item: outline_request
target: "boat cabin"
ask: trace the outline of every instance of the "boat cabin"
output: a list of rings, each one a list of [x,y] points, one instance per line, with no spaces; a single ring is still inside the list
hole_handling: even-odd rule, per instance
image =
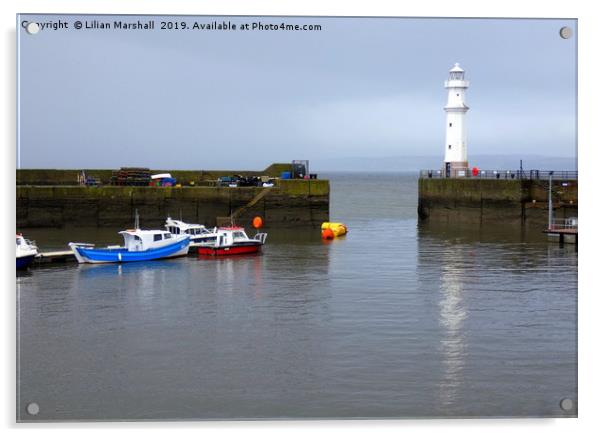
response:
[[[143,230],[138,229],[134,230],[128,230],[119,232],[124,238],[125,248],[130,251],[142,251],[162,247],[174,243],[175,241],[172,234],[168,231],[156,230]]]
[[[183,234],[187,234],[192,237],[207,234],[214,233],[216,229],[208,230],[205,226],[198,224],[189,224],[179,220],[175,220],[168,217],[166,221],[165,228],[170,232],[175,235]]]
[[[24,238],[22,234],[18,233],[16,233],[16,246],[25,250],[36,249],[37,249],[37,247],[35,241],[28,240]]]
[[[37,247],[35,241],[28,240],[23,237],[21,233],[16,233],[16,248],[17,256],[24,256],[32,254],[37,254]]]
[[[235,227],[223,227],[218,229],[217,232],[216,247],[233,246],[249,243],[255,243],[260,242],[262,245],[265,241],[265,236],[268,234],[258,234],[253,238],[249,238],[243,228],[234,226]]]

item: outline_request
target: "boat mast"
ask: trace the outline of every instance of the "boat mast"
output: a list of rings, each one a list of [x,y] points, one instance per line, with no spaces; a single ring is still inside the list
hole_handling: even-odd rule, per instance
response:
[[[135,224],[134,228],[137,230],[140,229],[139,226],[139,216],[138,211],[139,210],[135,209]]]

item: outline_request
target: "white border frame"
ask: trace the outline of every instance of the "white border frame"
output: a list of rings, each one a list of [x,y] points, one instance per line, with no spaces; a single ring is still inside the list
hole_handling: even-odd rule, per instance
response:
[[[336,0],[328,2],[315,0],[295,1],[257,0],[252,3],[244,0],[229,1],[151,0],[91,0],[84,2],[73,0],[6,0],[0,3],[3,45],[2,80],[1,132],[4,140],[2,166],[5,213],[0,215],[2,234],[2,267],[5,286],[3,292],[3,357],[1,361],[4,391],[1,400],[2,425],[10,432],[19,431],[28,435],[41,429],[50,436],[80,433],[101,435],[107,432],[140,435],[164,434],[168,428],[191,434],[206,431],[232,433],[243,432],[252,436],[317,433],[325,435],[340,431],[353,435],[363,435],[367,432],[397,435],[401,432],[471,436],[516,434],[524,435],[542,431],[551,436],[574,433],[578,423],[581,431],[591,431],[597,428],[597,408],[600,403],[600,341],[597,337],[602,333],[598,313],[602,308],[597,274],[600,232],[595,229],[601,219],[600,194],[596,189],[600,182],[595,180],[602,157],[602,141],[597,102],[602,98],[601,90],[599,44],[602,39],[602,20],[595,7],[595,2],[541,1],[508,0],[501,2],[427,0],[395,4],[382,0]],[[578,56],[579,72],[579,115],[580,227],[586,238],[581,237],[579,261],[579,419],[508,419],[364,421],[293,421],[249,422],[113,423],[16,424],[15,384],[15,287],[12,242],[15,218],[16,113],[16,50],[15,15],[20,13],[156,14],[223,15],[285,15],[499,17],[577,18],[579,22]]]

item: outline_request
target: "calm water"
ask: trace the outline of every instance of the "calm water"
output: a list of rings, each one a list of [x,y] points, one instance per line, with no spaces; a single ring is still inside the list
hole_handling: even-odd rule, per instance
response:
[[[575,416],[558,408],[561,398],[577,399],[576,327],[577,317],[577,255],[573,246],[548,243],[538,230],[522,234],[514,229],[421,225],[416,222],[416,177],[405,174],[363,175],[331,174],[331,218],[348,223],[349,236],[329,243],[322,242],[317,231],[271,231],[263,255],[217,259],[184,258],[141,264],[39,268],[18,277],[19,345],[18,413],[21,420],[247,418],[482,416]],[[26,233],[45,249],[62,247],[70,240],[118,243],[117,230],[30,230]],[[40,414],[29,417],[24,409],[29,402],[39,403]]]

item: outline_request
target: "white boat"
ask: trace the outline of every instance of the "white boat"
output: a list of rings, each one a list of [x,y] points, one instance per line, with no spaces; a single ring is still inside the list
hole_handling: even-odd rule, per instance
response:
[[[199,255],[209,255],[216,256],[246,254],[258,253],[265,242],[267,237],[267,233],[258,233],[251,238],[248,237],[243,227],[231,226],[229,227],[220,227],[217,232],[218,238],[214,243],[199,246],[197,250]]]
[[[35,242],[25,239],[22,234],[16,233],[16,269],[24,269],[28,267],[38,254],[38,249]]]
[[[205,226],[198,224],[192,224],[186,223],[180,220],[175,220],[170,217],[166,218],[165,228],[174,235],[180,235],[184,234],[190,236],[190,247],[196,247],[216,243],[218,228],[206,228]]]
[[[73,251],[76,258],[79,263],[116,263],[126,262],[145,261],[168,258],[186,255],[189,250],[190,237],[187,235],[180,235],[174,236],[169,232],[161,230],[148,230],[135,229],[118,232],[124,237],[124,246],[109,246],[105,248],[95,248],[94,244],[82,243],[69,243],[69,246]]]

